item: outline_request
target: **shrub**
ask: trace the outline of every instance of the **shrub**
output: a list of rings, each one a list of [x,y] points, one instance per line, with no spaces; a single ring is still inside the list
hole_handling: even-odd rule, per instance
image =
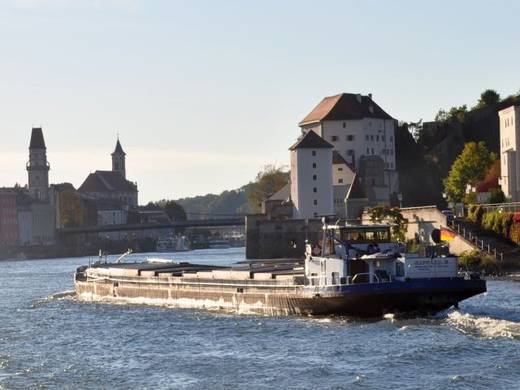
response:
[[[502,236],[508,239],[510,238],[510,231],[513,221],[513,214],[511,213],[504,213],[504,219],[503,223]]]
[[[493,188],[488,192],[490,192],[489,203],[503,203],[505,200],[505,196],[503,192],[500,188]]]
[[[520,222],[513,221],[513,222],[510,228],[509,239],[513,242],[519,245],[520,245]]]
[[[459,257],[459,266],[469,271],[483,271],[487,273],[496,273],[499,269],[498,261],[494,257],[490,255],[485,254],[477,250],[473,250],[469,252],[463,252]]]
[[[493,230],[495,224],[496,214],[495,212],[488,212],[490,213],[485,213],[482,219],[482,223],[481,224],[485,229],[489,230]]]
[[[477,205],[473,204],[469,206],[468,211],[468,219],[473,222],[476,223],[476,213]]]
[[[477,269],[479,264],[480,264],[480,252],[477,250],[473,250],[469,252],[467,251],[463,252],[459,257],[459,266],[468,270],[475,270]]]
[[[476,206],[475,215],[475,223],[481,225],[484,214],[484,209],[481,204]]]

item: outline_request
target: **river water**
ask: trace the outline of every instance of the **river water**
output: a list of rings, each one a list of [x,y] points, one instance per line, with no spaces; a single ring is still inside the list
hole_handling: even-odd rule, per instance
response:
[[[311,389],[316,388],[485,389],[520,389],[520,282],[489,281],[487,293],[461,303],[460,312],[449,311],[433,318],[411,319],[396,319],[389,316],[378,321],[365,321],[343,318],[280,317],[242,316],[192,310],[79,302],[68,292],[73,289],[73,272],[75,267],[88,263],[89,258],[0,262],[0,389],[51,388],[167,389],[236,388],[266,389],[277,388]],[[224,265],[244,258],[244,248],[224,250],[203,250],[165,256],[181,260]],[[144,255],[132,255],[136,260]]]

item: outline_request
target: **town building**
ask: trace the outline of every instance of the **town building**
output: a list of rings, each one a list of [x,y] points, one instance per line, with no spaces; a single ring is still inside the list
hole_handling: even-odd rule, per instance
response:
[[[19,233],[17,209],[17,203],[16,199],[17,195],[15,190],[10,188],[0,188],[0,246],[12,246],[18,244],[19,237]]]
[[[370,203],[389,203],[391,195],[398,192],[398,176],[396,167],[395,144],[395,120],[380,107],[373,99],[371,94],[365,96],[360,94],[343,93],[325,98],[299,123],[302,133],[313,131],[333,146],[333,150],[337,152],[360,176],[362,185],[366,187]],[[349,185],[353,184],[346,182],[342,184]],[[351,180],[354,175],[350,175]]]
[[[114,152],[111,154],[112,158],[112,171],[103,171],[99,170],[89,175],[78,189],[79,193],[83,194],[92,199],[98,201],[118,202],[127,207],[137,207],[138,203],[138,191],[137,184],[126,179],[126,165],[125,160],[126,154],[123,150],[118,138]]]
[[[499,183],[504,194],[507,199],[514,202],[520,201],[520,151],[519,147],[520,127],[519,121],[520,115],[520,104],[517,103],[499,111],[500,147],[501,175]]]
[[[321,216],[332,216],[334,213],[333,201],[332,152],[333,146],[318,135],[314,131],[310,130],[301,136],[299,140],[290,148],[291,168],[291,198],[293,205],[293,218],[298,219],[302,219],[315,218]]]

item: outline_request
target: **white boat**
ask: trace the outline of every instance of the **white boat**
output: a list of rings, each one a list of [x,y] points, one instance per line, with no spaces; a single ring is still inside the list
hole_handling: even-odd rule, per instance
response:
[[[185,236],[172,236],[168,237],[158,239],[156,246],[156,252],[182,252],[190,250],[189,242]]]

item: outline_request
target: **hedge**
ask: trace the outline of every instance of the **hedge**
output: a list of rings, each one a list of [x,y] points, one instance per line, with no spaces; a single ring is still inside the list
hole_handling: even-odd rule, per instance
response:
[[[494,211],[486,213],[481,205],[471,205],[468,210],[468,219],[486,229],[494,232],[498,235],[507,239],[520,246],[520,213],[516,212],[515,213]]]

